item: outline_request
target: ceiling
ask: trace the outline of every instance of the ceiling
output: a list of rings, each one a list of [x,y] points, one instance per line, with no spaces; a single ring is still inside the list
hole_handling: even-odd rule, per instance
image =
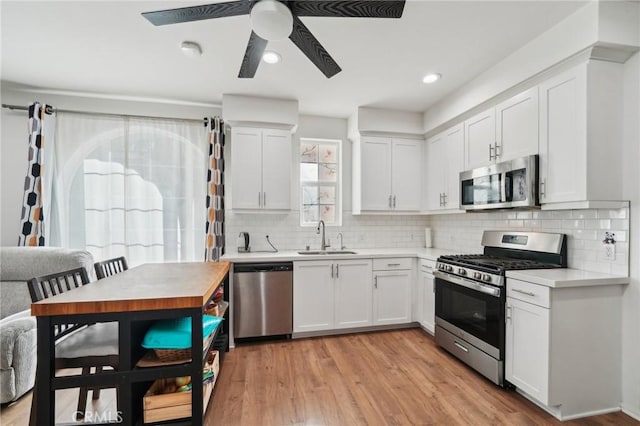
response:
[[[422,111],[586,4],[578,1],[429,1],[407,0],[402,19],[305,17],[301,19],[342,68],[341,72],[329,80],[288,40],[270,43],[266,48],[280,53],[283,61],[274,65],[261,63],[254,79],[238,79],[237,75],[250,33],[249,16],[240,16],[155,27],[141,16],[141,12],[211,3],[216,1],[1,1],[2,66],[2,81],[50,89],[124,96],[147,97],[220,104],[223,93],[299,100],[300,113],[336,117],[348,117],[360,106],[416,111]],[[183,55],[179,46],[185,39],[202,45],[203,56],[194,58]],[[442,73],[443,79],[428,86],[420,81],[429,72]]]

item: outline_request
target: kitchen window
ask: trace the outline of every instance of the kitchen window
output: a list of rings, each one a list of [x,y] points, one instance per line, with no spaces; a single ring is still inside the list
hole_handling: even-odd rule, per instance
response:
[[[327,226],[340,226],[342,217],[342,178],[341,153],[342,141],[338,140],[314,139],[301,138],[299,159],[300,173],[300,220],[301,226],[316,226],[319,220],[323,220]]]

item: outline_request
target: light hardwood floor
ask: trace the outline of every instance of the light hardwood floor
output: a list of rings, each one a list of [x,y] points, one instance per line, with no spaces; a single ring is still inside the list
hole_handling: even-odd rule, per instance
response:
[[[300,425],[452,425],[636,425],[640,423],[620,412],[562,423],[514,392],[500,389],[437,347],[432,337],[418,329],[403,330],[239,345],[235,350],[227,353],[206,418],[207,426]],[[2,410],[1,425],[26,425],[30,404],[30,395]],[[59,404],[74,407],[76,392],[69,392]]]

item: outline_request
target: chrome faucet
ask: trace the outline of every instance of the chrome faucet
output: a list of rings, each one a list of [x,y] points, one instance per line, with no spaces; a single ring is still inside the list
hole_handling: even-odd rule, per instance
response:
[[[325,224],[323,220],[320,220],[317,227],[317,234],[320,234],[320,227],[322,224],[321,244],[320,251],[325,251],[327,247],[330,247],[330,244],[327,244],[325,238]]]
[[[338,232],[337,238],[339,238],[340,242],[340,250],[344,250],[346,248],[343,243],[343,235],[341,231],[339,234]]]

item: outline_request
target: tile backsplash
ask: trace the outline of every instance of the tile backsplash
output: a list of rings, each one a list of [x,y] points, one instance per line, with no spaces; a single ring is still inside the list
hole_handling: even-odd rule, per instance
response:
[[[482,251],[481,238],[483,230],[507,230],[563,233],[567,234],[568,266],[572,268],[628,276],[629,252],[628,234],[629,228],[629,208],[620,209],[600,209],[543,211],[539,210],[527,211],[502,211],[430,216],[432,239],[435,247],[451,250],[462,253],[476,253]],[[614,260],[604,259],[603,240],[606,232],[611,232],[615,234],[616,255]]]
[[[353,216],[350,211],[345,211],[343,215],[342,226],[326,226],[326,238],[331,244],[331,249],[340,249],[337,235],[340,231],[343,235],[343,244],[348,248],[405,247],[424,247],[425,242],[424,229],[429,223],[429,216],[390,216],[386,215],[374,216]],[[320,248],[320,236],[316,234],[316,227],[300,227],[299,213],[293,211],[287,214],[249,214],[227,211],[225,225],[227,252],[235,252],[238,244],[237,237],[242,230],[250,233],[252,251],[270,249],[264,235],[269,235],[270,241],[280,250],[298,250],[305,249],[307,245],[312,249],[316,250]]]
[[[481,238],[483,230],[513,230],[564,233],[568,235],[568,267],[618,275],[628,275],[629,263],[629,208],[615,209],[599,209],[544,211],[539,210],[523,211],[514,210],[425,216],[353,215],[348,211],[343,212],[343,225],[326,227],[326,238],[330,241],[332,249],[339,249],[338,232],[343,234],[343,244],[350,249],[366,248],[425,247],[424,227],[432,227],[432,246],[460,253],[478,253],[482,251]],[[301,227],[298,212],[293,211],[286,214],[249,214],[226,211],[226,239],[227,253],[235,252],[238,244],[238,234],[242,231],[250,232],[252,251],[270,250],[265,235],[280,250],[319,249],[321,240],[314,227]],[[605,259],[602,241],[606,232],[615,233],[616,247],[615,260]]]

